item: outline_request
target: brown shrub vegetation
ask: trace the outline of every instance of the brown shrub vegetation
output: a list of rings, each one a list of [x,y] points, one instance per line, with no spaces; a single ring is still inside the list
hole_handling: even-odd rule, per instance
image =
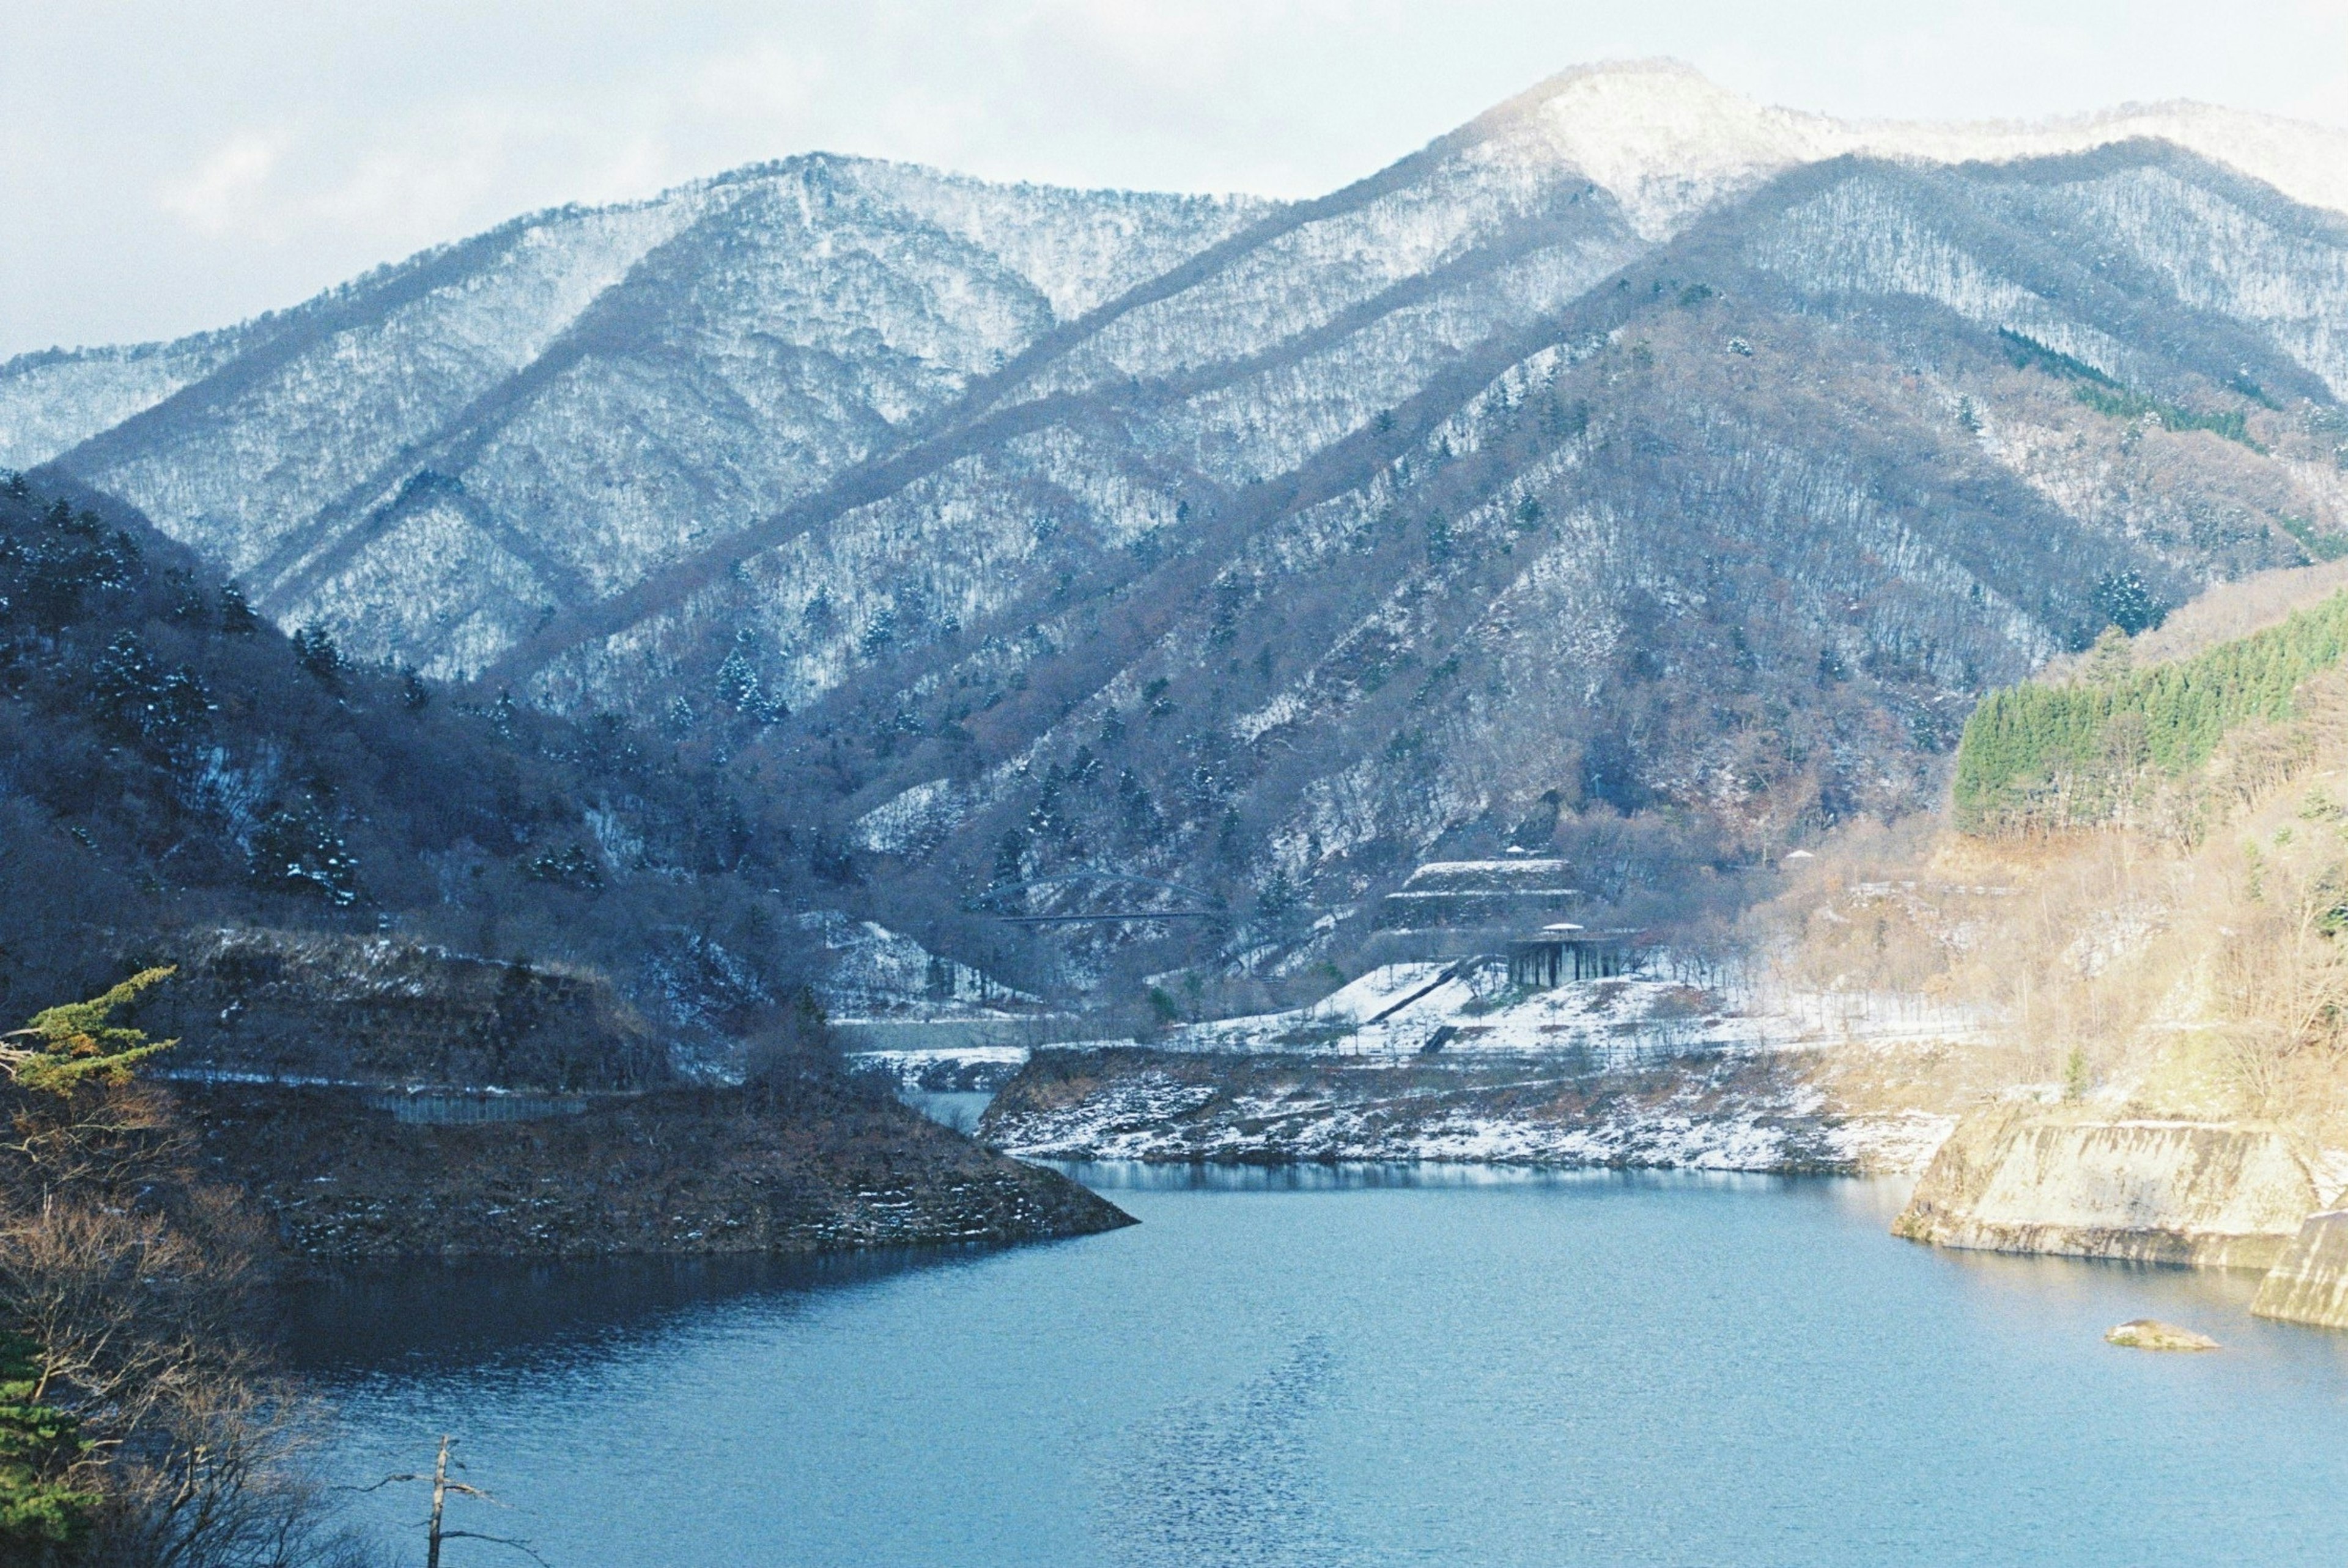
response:
[[[13,1481],[22,1492],[58,1502],[6,1545],[15,1562],[149,1568],[267,1568],[355,1561],[295,1463],[304,1409],[294,1389],[276,1374],[254,1334],[269,1239],[232,1192],[202,1178],[193,1141],[167,1093],[132,1080],[128,1068],[149,1048],[135,1031],[105,1026],[106,999],[84,1008],[54,1009],[45,1020],[95,1009],[90,1031],[26,1030],[15,1035],[0,1086],[0,1326],[21,1354],[22,1405],[39,1409],[71,1440],[46,1445]]]
[[[1980,1020],[1997,1046],[2003,1087],[2102,1100],[2131,1114],[2271,1119],[2291,1123],[2318,1143],[2348,1144],[2348,676],[2334,671],[2306,683],[2292,723],[2252,726],[2230,736],[2208,764],[2161,790],[2147,810],[2100,829],[1999,837],[1961,835],[1941,823],[1857,827],[1830,838],[1795,886],[1756,916],[1756,938],[1776,954],[1782,979],[1799,989],[1921,998]]]

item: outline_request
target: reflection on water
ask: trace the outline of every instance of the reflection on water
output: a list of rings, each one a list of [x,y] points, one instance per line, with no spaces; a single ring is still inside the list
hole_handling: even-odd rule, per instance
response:
[[[431,1364],[457,1367],[517,1354],[616,1351],[693,1310],[752,1294],[777,1304],[795,1295],[878,1280],[905,1270],[943,1266],[987,1249],[976,1246],[887,1249],[809,1258],[727,1257],[630,1258],[560,1263],[417,1263],[340,1269],[303,1280],[283,1292],[286,1349],[297,1368],[328,1375]]]
[[[1262,1164],[1156,1163],[1122,1162],[1056,1162],[1055,1166],[1097,1191],[1318,1192],[1384,1188],[1437,1189],[1474,1188],[1564,1189],[1584,1192],[1632,1188],[1740,1192],[1793,1192],[1839,1203],[1858,1200],[1885,1213],[1887,1222],[1903,1204],[1911,1184],[1904,1181],[1832,1181],[1737,1172],[1557,1170],[1509,1165],[1428,1163],[1343,1163]]]
[[[1140,1426],[1103,1501],[1124,1524],[1118,1532],[1123,1562],[1175,1568],[1208,1563],[1317,1562],[1343,1560],[1344,1542],[1315,1478],[1310,1418],[1325,1407],[1337,1369],[1327,1335],[1315,1331],[1303,1334],[1282,1360],[1225,1397],[1187,1401]]]
[[[2252,1277],[1931,1251],[1887,1236],[1900,1183],[1384,1166],[1254,1170],[1094,1166],[1076,1170],[1145,1223],[1116,1234],[1042,1246],[786,1265],[716,1263],[402,1271],[306,1290],[297,1343],[345,1409],[334,1465],[353,1480],[414,1467],[438,1430],[458,1433],[478,1483],[520,1505],[508,1524],[556,1564],[1176,1565],[1179,1564],[1955,1563],[2340,1561],[2348,1541],[2348,1339],[2248,1319]],[[2139,1315],[2175,1318],[2225,1341],[2215,1356],[2157,1356],[2104,1346],[2104,1328]]]

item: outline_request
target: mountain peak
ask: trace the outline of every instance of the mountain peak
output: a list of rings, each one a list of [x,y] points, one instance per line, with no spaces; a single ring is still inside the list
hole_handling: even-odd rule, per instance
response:
[[[1598,64],[1554,76],[1487,116],[1487,147],[1509,161],[1564,162],[1579,169],[1614,195],[1641,235],[1653,241],[1667,238],[1710,202],[1802,160],[1838,152],[1824,118],[1769,108],[1722,87],[1682,61],[1660,58]]]
[[[1855,153],[1938,162],[1997,161],[2073,153],[2137,138],[2165,140],[2236,169],[2304,203],[2348,212],[2348,131],[2183,99],[2031,120],[1935,121],[1851,120],[1767,105],[1723,87],[1684,61],[1653,58],[1600,63],[1559,73],[1478,118],[1463,132],[1488,157],[1529,166],[1565,164],[1578,169],[1613,194],[1643,237],[1657,241],[1674,234],[1705,207],[1802,162]]]

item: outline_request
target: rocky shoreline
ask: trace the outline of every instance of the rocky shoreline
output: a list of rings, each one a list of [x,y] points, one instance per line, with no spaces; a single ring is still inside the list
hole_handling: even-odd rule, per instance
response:
[[[2348,1214],[2330,1207],[2343,1196],[2337,1160],[2277,1124],[2110,1117],[2077,1108],[2039,1109],[2002,1105],[1969,1116],[1936,1155],[1893,1227],[1895,1235],[1954,1248],[2096,1257],[2159,1265],[2262,1270],[2265,1275],[2249,1309],[2254,1317],[2317,1327],[2348,1329]]]
[[[564,1117],[448,1125],[405,1122],[351,1090],[232,1083],[180,1086],[176,1091],[213,1170],[247,1191],[294,1259],[318,1263],[409,1257],[573,1258],[635,1255],[796,1254],[913,1245],[1007,1243],[1096,1233],[1133,1223],[1128,1215],[1065,1176],[992,1152],[898,1105],[814,1074],[780,1086],[674,1089],[596,1102]]]
[[[1463,1058],[1174,1050],[1108,1046],[1041,1048],[990,1105],[978,1131],[983,1141],[1024,1158],[1253,1163],[1447,1161],[1570,1166],[1672,1166],[1800,1173],[1878,1173],[1921,1169],[1955,1119],[1922,1107],[1859,1112],[1838,1102],[1818,1051],[1722,1050],[1625,1061],[1574,1052],[1540,1056],[1483,1054]]]
[[[2326,1211],[2308,1215],[2282,1255],[2264,1278],[2250,1308],[2254,1316],[2335,1328],[2348,1328],[2348,1212]]]
[[[2092,1106],[1987,1097],[1962,1046],[1844,1044],[1683,1050],[1653,1054],[1466,1055],[1163,1049],[1123,1044],[1041,1048],[994,1101],[978,1128],[983,1142],[1028,1159],[1217,1163],[1475,1162],[1542,1166],[1691,1168],[1800,1174],[1921,1174],[1893,1234],[1935,1246],[2269,1271],[2252,1310],[2270,1318],[2348,1329],[2348,1212],[2325,1209],[2343,1195],[2333,1160],[2277,1124],[2135,1117]]]

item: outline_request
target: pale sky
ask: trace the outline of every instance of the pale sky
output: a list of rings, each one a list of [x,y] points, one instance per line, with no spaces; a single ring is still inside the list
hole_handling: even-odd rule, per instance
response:
[[[1953,5],[1869,0],[0,0],[0,356],[43,346],[166,337],[288,304],[370,267],[545,205],[629,198],[745,163],[818,149],[908,159],[993,178],[1303,197],[1357,178],[1556,70],[1595,61],[1671,55],[1762,100],[1850,117],[2023,118],[2181,97],[2348,126],[2348,0],[1966,0]]]

